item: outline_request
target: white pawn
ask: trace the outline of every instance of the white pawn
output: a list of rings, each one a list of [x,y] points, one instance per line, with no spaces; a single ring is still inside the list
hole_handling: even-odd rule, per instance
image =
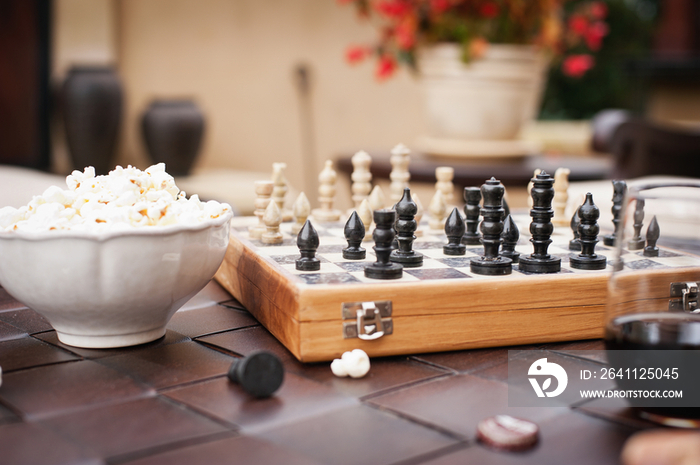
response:
[[[351,188],[352,194],[352,199],[354,203],[354,208],[358,209],[362,201],[368,197],[372,188],[371,182],[372,176],[370,169],[370,165],[372,160],[370,156],[367,152],[361,150],[354,154],[351,159],[353,167],[353,171],[351,175],[352,184]]]
[[[415,216],[415,220],[417,224],[417,228],[414,234],[417,237],[423,237],[423,230],[420,223],[424,213],[424,209],[421,203],[417,194],[412,194],[412,198],[415,203],[417,207],[417,211]]]
[[[326,222],[338,221],[340,218],[340,211],[332,208],[336,191],[335,185],[337,180],[337,175],[333,167],[333,161],[327,160],[324,168],[319,175],[319,202],[321,207],[312,211],[312,215],[319,221]]]
[[[410,151],[404,144],[397,144],[391,151],[390,163],[392,167],[392,170],[390,174],[391,185],[390,186],[390,197],[392,205],[396,204],[403,196],[404,188],[409,187],[410,173],[408,168],[410,161]]]
[[[300,193],[294,203],[293,208],[293,214],[295,222],[291,226],[291,232],[293,235],[297,235],[303,226],[309,215],[310,215],[311,209],[309,201],[304,192],[300,192]]]
[[[554,188],[555,192],[553,202],[554,216],[552,220],[553,224],[557,226],[570,226],[570,218],[567,218],[566,211],[568,200],[569,177],[570,173],[569,169],[560,167],[555,171],[554,178]]]
[[[380,186],[376,184],[368,198],[369,206],[372,212],[376,210],[380,210],[385,208],[386,202],[384,194]]]
[[[444,226],[447,210],[447,206],[443,195],[441,191],[437,190],[430,203],[429,208],[430,215],[429,224],[429,228],[432,230],[444,230]]]
[[[283,242],[283,237],[279,228],[282,218],[281,213],[275,201],[270,201],[263,216],[263,221],[267,230],[261,234],[261,241],[265,244],[278,244]]]
[[[531,178],[527,186],[527,198],[528,208],[532,210],[534,206],[534,202],[531,195],[531,192],[534,186],[534,183]],[[541,173],[543,171],[540,169],[534,169],[533,180],[537,175]]]
[[[370,208],[368,199],[364,199],[361,203],[357,211],[360,218],[365,228],[365,236],[363,240],[368,240],[372,239],[372,230],[371,228],[373,220],[373,213],[371,208]]]
[[[281,213],[282,213],[283,221],[290,221],[292,216],[290,211],[285,210],[284,206],[286,193],[288,192],[287,180],[284,175],[284,171],[287,167],[287,163],[278,162],[271,165],[273,169],[272,174],[273,187],[272,198],[276,203]]]
[[[271,196],[273,189],[273,182],[265,180],[263,181],[256,181],[254,184],[257,197],[254,204],[255,208],[254,214],[258,219],[258,224],[254,226],[249,227],[249,236],[253,239],[260,239],[262,235],[266,230],[266,229],[263,219],[268,204],[271,203]]]
[[[453,183],[454,173],[454,168],[452,167],[442,166],[444,167],[437,167],[435,171],[436,181],[435,188],[443,193],[445,200],[448,205],[452,205],[454,197],[454,187]]]

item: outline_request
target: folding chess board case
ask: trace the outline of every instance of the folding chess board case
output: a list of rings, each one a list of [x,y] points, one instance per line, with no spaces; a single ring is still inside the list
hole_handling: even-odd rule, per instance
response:
[[[570,230],[556,228],[548,253],[562,257],[562,272],[552,274],[525,274],[516,270],[508,276],[481,276],[469,273],[469,259],[480,254],[479,247],[469,247],[465,257],[443,256],[441,245],[448,242],[442,232],[426,233],[415,241],[414,248],[425,255],[424,268],[404,269],[404,277],[398,280],[373,280],[363,277],[362,266],[375,260],[371,240],[362,244],[367,250],[367,261],[358,263],[342,259],[343,224],[314,224],[321,238],[317,256],[323,261],[320,273],[295,271],[294,260],[300,256],[288,222],[281,225],[285,241],[279,245],[265,245],[248,237],[247,228],[257,222],[256,217],[239,217],[232,220],[230,243],[224,261],[215,278],[302,362],[330,361],[350,349],[361,348],[372,357],[465,349],[602,338],[607,284],[612,265],[601,271],[574,270],[568,265]],[[626,253],[626,263],[643,273],[666,276],[662,282],[688,281],[689,276],[697,276],[700,261],[694,257],[663,251],[660,258],[648,259],[637,251]],[[522,234],[516,251],[527,254],[533,252],[527,236]],[[651,291],[660,299],[669,299],[669,285],[661,285]],[[613,250],[600,242],[595,252],[613,259]],[[521,232],[527,231],[528,217],[517,220]]]

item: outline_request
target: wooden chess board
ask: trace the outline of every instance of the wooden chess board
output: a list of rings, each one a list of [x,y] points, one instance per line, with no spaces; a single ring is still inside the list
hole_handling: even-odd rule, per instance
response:
[[[258,222],[254,216],[232,219],[231,238],[227,253],[216,279],[301,361],[323,361],[338,357],[345,351],[360,347],[371,356],[380,356],[597,338],[602,336],[606,292],[614,250],[598,242],[596,253],[609,258],[607,269],[596,271],[577,270],[570,266],[569,258],[577,253],[567,249],[571,234],[569,228],[556,228],[548,252],[562,259],[561,272],[550,274],[524,273],[514,264],[512,274],[505,276],[482,276],[470,272],[470,259],[483,253],[482,246],[468,246],[465,256],[445,256],[441,250],[447,240],[443,232],[429,230],[426,223],[421,225],[423,235],[414,241],[414,249],[424,255],[424,265],[419,268],[404,268],[403,278],[395,280],[377,280],[364,277],[364,266],[375,261],[371,240],[362,244],[367,250],[366,261],[344,260],[341,251],[347,244],[343,236],[343,223],[313,223],[321,238],[317,256],[321,261],[321,271],[303,272],[295,270],[295,261],[300,255],[289,223],[282,224],[283,244],[267,245],[248,236],[248,227]],[[644,257],[641,251],[624,251],[625,266],[643,273],[664,276],[664,282],[700,280],[700,258],[662,248],[658,257]],[[533,253],[528,234],[529,216],[515,216],[522,235],[515,250],[525,256]],[[661,285],[655,298],[668,298],[668,285]]]

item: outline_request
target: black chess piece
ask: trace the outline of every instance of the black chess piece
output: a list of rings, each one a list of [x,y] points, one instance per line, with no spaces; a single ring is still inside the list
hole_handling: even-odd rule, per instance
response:
[[[504,196],[502,200],[502,207],[504,210],[504,218],[507,218],[510,214],[510,209],[508,204]]]
[[[465,255],[466,251],[466,246],[461,242],[465,232],[465,223],[457,207],[454,207],[452,211],[446,220],[444,229],[449,243],[443,246],[443,253],[446,255]]]
[[[301,257],[296,260],[296,269],[302,271],[316,271],[320,270],[320,260],[314,256],[319,245],[319,237],[317,232],[309,220],[307,219],[300,231],[297,237],[297,245],[300,250]]]
[[[391,262],[390,257],[392,250],[391,245],[395,234],[393,228],[396,215],[395,210],[383,209],[373,211],[373,218],[376,226],[372,236],[375,242],[374,250],[377,260],[372,264],[365,267],[364,272],[366,277],[376,279],[398,279],[402,277],[403,271],[403,265]]]
[[[464,209],[466,220],[466,231],[462,239],[462,244],[469,245],[481,245],[481,237],[478,230],[480,210],[481,192],[480,188],[476,187],[465,187],[463,195],[466,203]]]
[[[348,243],[348,247],[342,249],[343,258],[351,260],[362,260],[366,258],[366,250],[360,246],[365,236],[365,228],[357,212],[358,211],[353,211],[346,223],[344,229],[344,235]]]
[[[579,229],[580,239],[582,250],[580,254],[570,258],[570,266],[575,269],[592,270],[597,270],[604,269],[607,264],[607,260],[605,256],[598,256],[595,252],[595,247],[598,241],[598,236],[599,228],[597,221],[600,215],[599,209],[593,202],[592,193],[587,193],[585,202],[579,209],[580,224]]]
[[[643,226],[645,199],[637,199],[635,208],[634,217],[634,225],[633,223],[634,234],[633,238],[628,242],[628,250],[639,250],[644,248],[645,242],[641,235],[641,230]]]
[[[621,222],[621,216],[624,198],[627,191],[627,186],[625,180],[612,180],[613,188],[613,195],[612,199],[613,205],[611,210],[613,215],[613,233],[608,235],[604,236],[603,241],[606,246],[614,246],[616,238],[619,233],[619,229]]]
[[[532,179],[533,185],[531,192],[533,207],[530,212],[532,219],[530,226],[531,240],[535,251],[530,255],[519,259],[519,270],[534,273],[555,273],[561,271],[561,258],[547,254],[548,245],[552,242],[551,238],[554,228],[551,222],[553,215],[552,202],[554,195],[554,179],[543,170]]]
[[[417,252],[413,251],[412,246],[415,239],[414,233],[418,227],[415,218],[417,211],[417,204],[412,200],[409,188],[404,188],[403,196],[394,208],[397,218],[394,224],[394,228],[397,233],[397,237],[398,247],[391,252],[390,259],[393,262],[399,263],[406,267],[420,267],[423,263],[423,255]]]
[[[580,218],[579,216],[578,207],[572,216],[572,218],[570,223],[570,227],[573,233],[573,239],[569,243],[569,250],[576,251],[581,251],[581,244],[579,238],[580,238],[579,231]]]
[[[646,236],[647,244],[643,251],[643,255],[649,257],[657,257],[659,254],[659,249],[656,244],[660,236],[660,229],[655,215],[652,219],[647,229]]]
[[[502,239],[501,251],[500,255],[511,259],[513,263],[518,263],[520,254],[514,250],[516,246],[520,236],[518,227],[509,213],[505,218],[503,231],[501,235]]]
[[[493,177],[480,187],[483,198],[483,206],[481,210],[482,221],[480,226],[484,248],[484,255],[478,258],[472,258],[470,262],[470,270],[474,273],[484,275],[506,275],[512,273],[512,259],[498,255],[501,239],[501,234],[504,229],[502,199],[506,188]]]
[[[254,352],[243,358],[233,362],[229,370],[227,375],[230,380],[240,385],[244,391],[256,398],[264,398],[269,397],[277,391],[282,384],[284,377],[284,369],[282,364],[278,357],[271,353],[262,351]]]

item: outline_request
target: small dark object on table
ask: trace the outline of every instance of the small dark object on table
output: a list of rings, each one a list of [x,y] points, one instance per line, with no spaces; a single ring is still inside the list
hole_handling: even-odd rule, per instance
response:
[[[252,353],[245,357],[233,362],[228,372],[228,377],[231,381],[240,385],[244,391],[256,398],[264,398],[269,397],[277,391],[282,384],[284,377],[284,369],[282,364],[278,357],[273,354],[268,352],[261,351]]]

